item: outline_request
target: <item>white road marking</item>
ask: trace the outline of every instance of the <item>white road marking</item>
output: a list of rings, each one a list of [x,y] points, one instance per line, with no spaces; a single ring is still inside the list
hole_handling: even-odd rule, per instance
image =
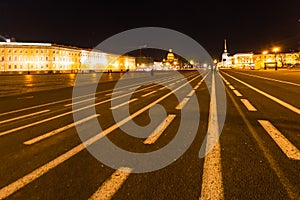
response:
[[[300,87],[300,84],[295,83],[287,81],[280,80],[266,77],[264,77],[256,75],[243,73],[237,72],[233,72],[236,73],[245,75],[259,78],[267,80],[269,80],[273,81],[287,84],[296,86]]]
[[[234,92],[236,96],[242,96],[242,95],[238,90],[234,89],[233,92]]]
[[[295,160],[300,160],[300,151],[278,130],[268,121],[266,120],[258,120],[258,121],[261,125],[276,143],[288,158]]]
[[[224,191],[222,177],[221,155],[221,151],[219,139],[218,113],[217,110],[216,95],[215,84],[214,73],[212,73],[211,99],[209,117],[208,130],[206,138],[206,145],[205,152],[206,150],[204,161],[202,180],[201,196],[200,197],[201,200],[206,200],[210,199],[223,200],[224,198]]]
[[[48,121],[62,117],[88,108],[94,107],[101,104],[108,102],[109,102],[112,100],[124,97],[130,95],[130,92],[128,95],[127,93],[110,99],[104,100],[95,104],[86,106],[75,110],[64,113],[59,115],[42,120],[29,124],[12,129],[2,132],[0,132],[0,136],[6,135],[16,131],[18,131],[29,127],[43,123]],[[42,105],[38,105],[40,106],[36,106],[10,112],[4,113],[2,115],[7,114],[9,114],[26,110],[38,107],[41,107]],[[60,101],[54,102],[47,104],[43,104],[43,107],[45,105],[51,105],[55,103],[62,102],[66,101],[64,100]],[[138,92],[145,90],[147,88],[144,88],[142,89],[135,91]],[[191,79],[194,80],[195,78]],[[87,95],[86,95],[84,96],[89,96]],[[82,96],[80,97],[85,97],[83,96]],[[0,115],[1,116],[1,113]]]
[[[176,107],[175,109],[180,110],[184,107],[189,100],[189,98],[184,98]]]
[[[195,92],[195,90],[193,90],[186,96],[191,97]]]
[[[116,94],[124,92],[125,91],[119,90],[121,91],[113,91],[115,92],[112,91],[114,95],[115,94]],[[113,94],[112,93],[109,93],[105,94],[105,96],[111,96]]]
[[[17,120],[29,117],[36,115],[37,115],[48,112],[51,110],[44,110],[37,112],[28,114],[26,115],[21,116],[5,120],[0,121],[0,124],[6,123]]]
[[[208,75],[208,72],[199,82],[199,83],[192,89],[197,90],[205,79]]]
[[[145,97],[157,92],[155,89],[154,91],[147,93],[141,96],[141,97]]]
[[[75,99],[82,98],[90,96],[96,96],[94,95],[105,93],[113,90],[107,90],[99,92],[98,92],[95,94],[89,94],[76,97],[67,99],[60,100],[48,103],[46,103],[34,106],[29,107],[16,110],[6,112],[2,113],[0,113],[0,116],[11,114],[24,111],[33,109],[41,107],[43,107],[60,103],[71,101]],[[137,83],[139,84],[133,84],[129,85],[119,88],[120,89],[127,88],[131,89],[133,85],[140,85],[141,83]],[[146,81],[142,83],[150,83],[148,82],[150,81]],[[169,81],[164,81],[167,82]]]
[[[26,97],[22,97],[16,98],[20,100],[23,99],[30,99],[35,97],[33,96],[24,96]]]
[[[132,170],[131,168],[120,168],[113,173],[110,178],[103,183],[100,187],[89,199],[90,200],[110,200],[113,196],[119,189],[128,177],[130,174]]]
[[[110,108],[111,110],[119,108],[125,105],[138,100],[139,99],[135,98],[128,101],[129,102],[124,102],[120,104]]]
[[[49,132],[42,135],[34,138],[30,140],[24,142],[23,144],[27,145],[31,145],[45,139],[62,132],[75,126],[79,125],[88,121],[96,117],[100,116],[100,114],[96,114],[85,118],[81,120],[77,121],[74,123],[69,124],[65,126]]]
[[[224,72],[222,73],[224,73],[228,76],[237,81],[243,84],[253,90],[259,93],[272,100],[288,109],[300,115],[300,109],[285,102],[269,94],[258,89],[253,86],[238,79]]]
[[[57,166],[67,160],[81,151],[85,148],[84,144],[80,144],[67,152],[56,158],[48,163],[37,169],[28,174],[14,182],[0,189],[0,199],[4,199],[6,198],[15,192],[38,178]]]
[[[257,111],[257,109],[246,99],[241,99],[241,101],[249,111]]]
[[[233,90],[236,89],[231,85],[229,85],[229,88]]]
[[[152,144],[156,142],[156,141],[167,128],[171,123],[176,116],[176,115],[171,114],[167,116],[163,121],[150,135],[143,143],[146,144]]]
[[[98,98],[99,97],[95,97],[87,99],[80,101],[76,101],[76,102],[64,105],[66,107],[79,104],[85,102],[94,100]]]
[[[136,112],[117,123],[108,128],[101,132],[84,142],[74,147],[70,150],[35,170],[21,178],[10,184],[0,189],[0,199],[4,199],[12,194],[30,183],[48,172],[60,164],[69,159],[80,152],[100,139],[107,135],[121,126],[139,115],[158,103],[182,88],[191,82],[199,77],[200,75],[195,77],[186,83],[182,85],[158,99]]]

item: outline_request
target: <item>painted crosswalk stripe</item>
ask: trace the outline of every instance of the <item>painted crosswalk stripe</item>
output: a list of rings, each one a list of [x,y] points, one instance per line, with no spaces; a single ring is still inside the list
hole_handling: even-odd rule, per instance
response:
[[[81,120],[77,121],[74,123],[69,124],[65,126],[54,130],[37,137],[33,138],[33,139],[25,141],[23,144],[27,145],[31,145],[45,139],[62,132],[71,128],[75,126],[79,125],[88,121],[96,117],[100,116],[100,114],[96,114],[85,118]]]
[[[184,98],[176,107],[175,109],[180,110],[184,107],[189,100],[189,98]]]
[[[124,167],[117,170],[111,175],[109,179],[104,182],[100,187],[89,199],[90,200],[110,200],[113,196],[116,193],[126,180],[130,174],[132,170],[131,168],[124,168]]]
[[[125,102],[110,108],[111,110],[119,108],[125,105],[135,101],[139,99],[135,98],[133,99],[129,100],[131,101]]]
[[[249,111],[257,111],[257,109],[246,99],[241,99],[241,101],[244,105]]]
[[[242,96],[242,95],[239,91],[235,89],[235,90],[232,91],[234,92],[236,96]]]
[[[155,142],[161,135],[171,123],[174,119],[177,116],[175,115],[171,114],[167,116],[163,121],[151,134],[143,143],[146,144],[151,144],[155,143]]]
[[[258,120],[258,121],[261,125],[276,143],[285,154],[288,158],[295,160],[300,160],[300,153],[299,149],[292,144],[279,130],[274,127],[272,123],[267,120]]]
[[[147,93],[141,96],[141,97],[145,97],[157,92],[155,89],[154,91]]]
[[[6,123],[17,120],[33,116],[48,112],[51,110],[43,110],[41,111],[37,111],[39,112],[32,113],[25,115],[9,119],[0,121],[0,124]]]

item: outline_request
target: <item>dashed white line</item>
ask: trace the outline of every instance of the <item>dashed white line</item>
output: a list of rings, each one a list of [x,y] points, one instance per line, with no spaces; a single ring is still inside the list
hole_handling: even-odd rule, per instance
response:
[[[37,112],[28,114],[26,115],[21,116],[5,120],[0,121],[0,124],[6,123],[17,120],[29,117],[36,115],[37,115],[48,112],[51,110],[44,110]]]
[[[241,99],[241,101],[244,105],[249,111],[257,111],[257,109],[246,99]]]
[[[138,100],[139,99],[135,98],[128,101],[129,102],[124,102],[120,104],[110,108],[111,110],[119,108],[125,105]]]
[[[233,90],[236,89],[231,85],[229,85],[229,88]]]
[[[193,90],[186,96],[191,97],[195,92],[195,90]]]
[[[285,102],[271,95],[256,88],[251,85],[240,80],[224,72],[223,73],[235,80],[243,84],[253,90],[259,93],[272,100],[281,105],[294,112],[298,114],[300,114],[300,109]]]
[[[95,114],[97,115],[93,115],[78,121],[74,123],[69,124],[65,126],[49,132],[37,137],[30,140],[24,142],[23,144],[27,145],[31,145],[45,139],[57,134],[73,127],[79,125],[88,121],[94,118],[99,116],[101,114]]]
[[[154,91],[147,93],[141,96],[141,97],[145,97],[157,92],[155,89]]]
[[[274,127],[272,123],[267,120],[258,120],[258,121],[261,125],[276,143],[288,158],[295,160],[300,160],[300,153],[299,149],[292,144],[279,130]]]
[[[151,134],[143,143],[146,144],[153,144],[157,140],[170,124],[176,116],[177,115],[173,115],[171,114],[167,116],[163,121]]]
[[[180,110],[184,107],[189,100],[189,98],[184,98],[176,107],[175,109]]]
[[[80,152],[100,139],[104,137],[121,126],[139,115],[158,103],[168,97],[188,84],[199,77],[200,75],[195,77],[189,81],[163,96],[136,112],[117,123],[108,128],[101,132],[84,142],[74,147],[70,150],[47,163],[35,170],[26,175],[10,184],[0,189],[0,199],[4,199],[12,194],[30,183],[48,172],[65,161],[69,159]]]
[[[113,173],[110,178],[103,183],[100,187],[89,199],[90,200],[110,200],[113,196],[119,189],[128,177],[130,174],[132,170],[131,168],[120,168]]]
[[[91,101],[96,99],[99,97],[95,97],[91,98],[80,101],[77,102],[76,100],[76,102],[64,105],[66,107],[70,106],[75,105],[89,101]]]
[[[232,91],[236,94],[235,95],[240,97],[241,96],[243,95],[237,90],[235,89]]]

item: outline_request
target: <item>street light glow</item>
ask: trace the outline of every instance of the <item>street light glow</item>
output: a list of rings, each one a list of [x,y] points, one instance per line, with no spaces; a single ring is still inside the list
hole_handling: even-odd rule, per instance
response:
[[[276,53],[277,52],[281,49],[278,47],[274,47],[272,51]]]
[[[268,51],[263,51],[262,54],[264,55],[268,54]]]

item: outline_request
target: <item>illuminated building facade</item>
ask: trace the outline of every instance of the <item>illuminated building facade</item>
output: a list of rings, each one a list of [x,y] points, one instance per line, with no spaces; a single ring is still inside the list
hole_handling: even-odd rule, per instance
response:
[[[235,53],[231,57],[227,51],[227,47],[226,40],[224,40],[224,51],[222,54],[222,58],[221,62],[217,63],[218,68],[219,67],[231,68],[248,69],[258,69],[277,68],[292,68],[296,67],[299,68],[300,66],[300,52],[264,52],[260,54],[255,54],[251,52],[247,53]]]
[[[0,72],[5,73],[13,73],[11,72],[20,73],[66,73],[89,72],[94,71],[94,72],[110,70],[115,71],[135,70],[136,66],[134,57],[125,56],[121,56],[90,49],[85,49],[71,46],[67,46],[48,43],[31,43],[9,42],[0,42]]]

